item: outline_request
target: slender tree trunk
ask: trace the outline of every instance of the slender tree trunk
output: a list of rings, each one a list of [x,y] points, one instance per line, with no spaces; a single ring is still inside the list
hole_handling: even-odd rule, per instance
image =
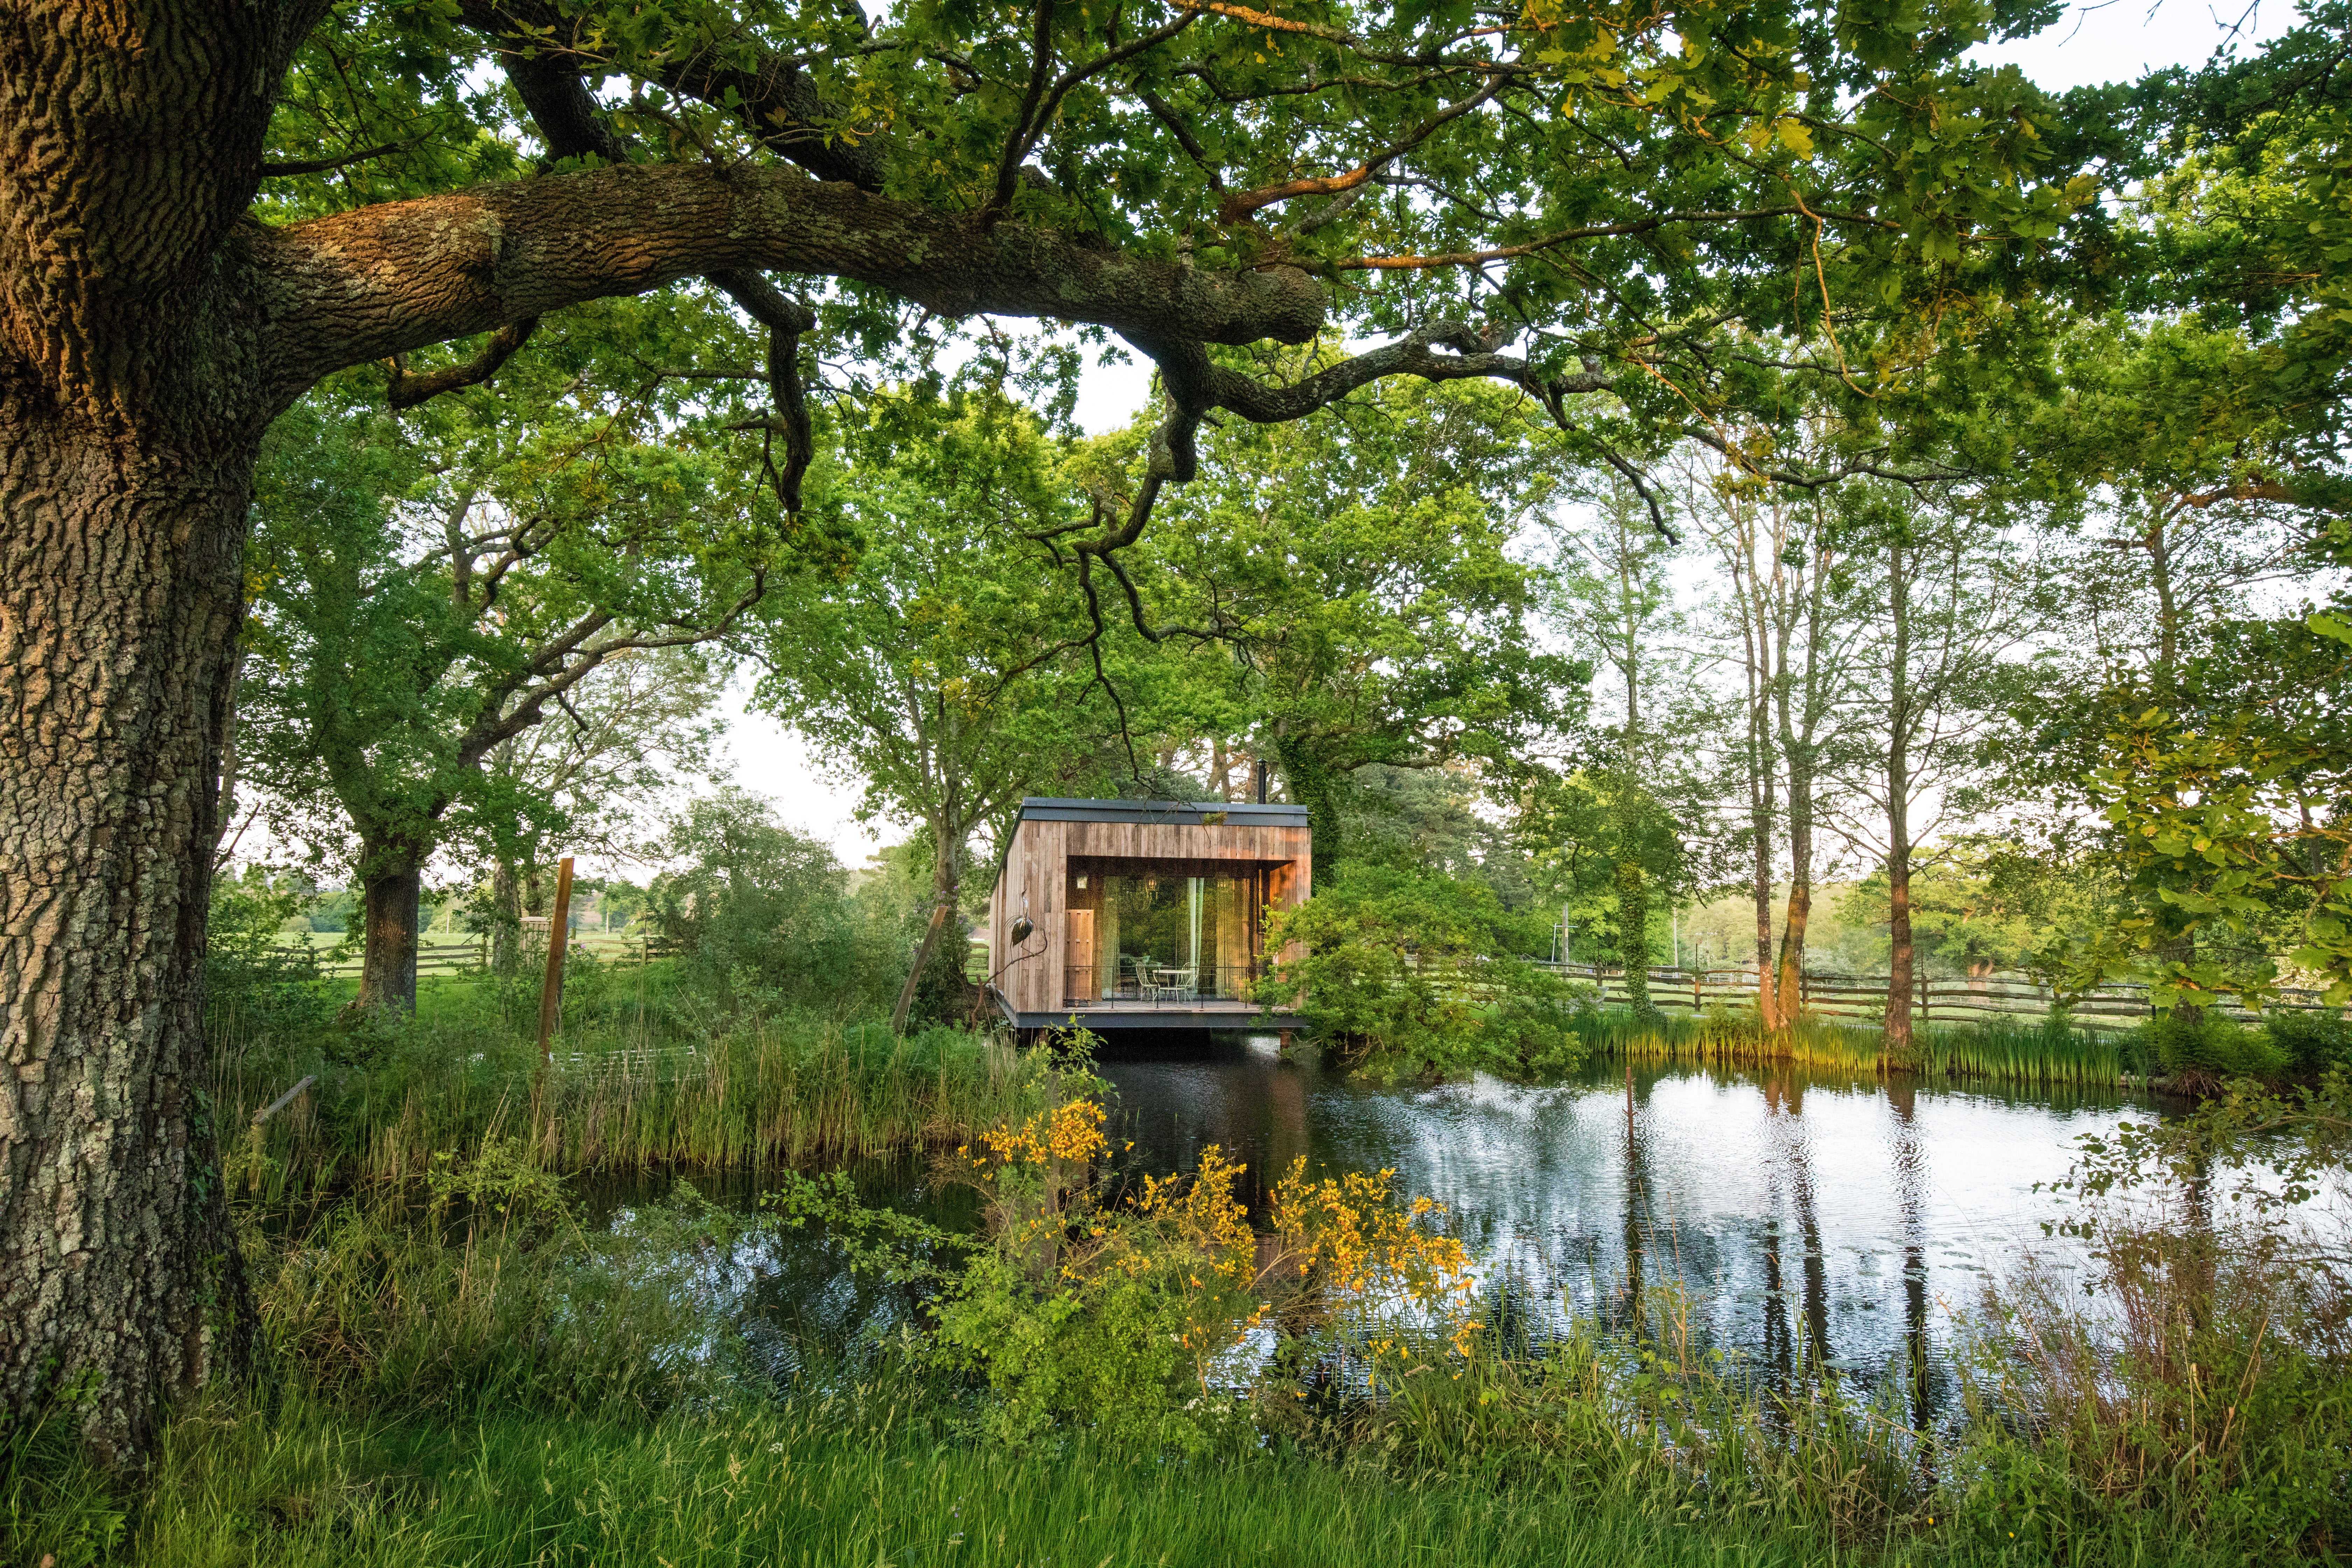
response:
[[[1751,704],[1748,753],[1752,844],[1751,891],[1755,920],[1756,965],[1759,982],[1758,1008],[1760,1025],[1769,1031],[1781,1026],[1773,967],[1770,862],[1774,806],[1770,756],[1759,704]]]
[[[943,820],[934,826],[935,862],[932,910],[892,1015],[891,1026],[894,1034],[905,1034],[919,987],[942,934],[956,916],[960,897],[960,872],[962,855],[961,835]]]
[[[244,523],[257,437],[222,430],[130,428],[121,413],[26,397],[21,384],[0,394],[0,1415],[24,1416],[71,1389],[71,1415],[102,1461],[136,1464],[152,1442],[163,1404],[244,1360],[252,1342],[251,1303],[223,1195],[202,1019],[205,931],[234,654],[242,615]]]
[[[2167,708],[2177,708],[2179,700],[2180,616],[2171,578],[2169,516],[2160,512],[2141,541],[2149,557],[2150,582],[2158,601],[2157,692]],[[2156,956],[2166,964],[2189,965],[2195,959],[2195,934],[2192,927],[2163,941],[2155,949]],[[2192,1026],[2202,1018],[2204,1008],[2185,1003],[2175,1005],[2174,1017]],[[2160,921],[2175,911],[2160,904],[2155,912]]]
[[[517,866],[502,856],[493,862],[491,890],[491,947],[493,973],[504,976],[514,974],[519,965],[519,942],[521,910],[521,886]]]
[[[1793,879],[1789,891],[1779,949],[1776,990],[1791,1019],[1796,1015],[1798,999],[1803,995],[1802,978],[1805,934],[1809,919],[1811,889],[1807,879]]]
[[[421,858],[406,846],[365,845],[361,858],[363,950],[357,1006],[364,1010],[383,1010],[405,1016],[415,1015],[422,881]]]
[[[1890,897],[1890,974],[1885,1024],[1885,1039],[1891,1052],[1906,1052],[1911,1044],[1915,950],[1910,903],[1911,847],[1908,825],[1909,748],[1912,722],[1909,670],[1908,570],[1902,543],[1889,546],[1889,605],[1893,637],[1886,763],[1887,859]]]
[[[1803,993],[1801,980],[1812,890],[1812,776],[1807,747],[1783,745],[1790,761],[1785,805],[1790,856],[1791,876],[1780,947],[1778,993],[1784,1016],[1792,1019]]]
[[[1784,638],[1777,693],[1780,748],[1787,767],[1785,806],[1791,875],[1780,951],[1779,992],[1784,1013],[1792,1018],[1803,992],[1801,977],[1812,892],[1813,843],[1817,750],[1814,742],[1821,654],[1819,617],[1820,585],[1817,574],[1810,587],[1801,700],[1804,709],[1802,724],[1793,708],[1799,698]]]

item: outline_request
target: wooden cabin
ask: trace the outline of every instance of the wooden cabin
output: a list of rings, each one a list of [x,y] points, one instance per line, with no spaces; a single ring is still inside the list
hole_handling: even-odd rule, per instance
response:
[[[1268,964],[1264,944],[1265,912],[1297,907],[1310,891],[1310,831],[1305,806],[1029,797],[1013,828],[988,914],[989,992],[1009,1023],[1023,1030],[1065,1026],[1073,1016],[1096,1032],[1150,1027],[1298,1027],[1301,1020],[1284,1013],[1265,1023],[1251,990]]]

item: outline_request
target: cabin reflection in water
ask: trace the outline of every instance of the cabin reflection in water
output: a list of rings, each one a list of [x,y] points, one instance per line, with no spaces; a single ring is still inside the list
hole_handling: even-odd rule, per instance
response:
[[[1304,902],[1309,890],[1310,835],[1303,805],[1079,800],[1033,797],[1024,802],[992,900],[988,931],[992,997],[1009,1022],[1024,1030],[1066,1026],[1074,1017],[1096,1032],[1153,1027],[1203,1027],[1253,1021],[1281,1031],[1299,1022],[1286,1007],[1260,1020],[1257,984],[1283,955],[1265,952],[1265,916]]]

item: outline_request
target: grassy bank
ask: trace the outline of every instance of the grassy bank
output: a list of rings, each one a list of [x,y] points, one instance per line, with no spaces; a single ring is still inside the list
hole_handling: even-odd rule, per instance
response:
[[[355,1415],[294,1400],[272,1417],[247,1407],[211,1407],[179,1424],[152,1489],[126,1495],[85,1470],[16,1478],[0,1527],[13,1561],[72,1568],[105,1563],[415,1568],[425,1565],[659,1564],[674,1568],[775,1564],[1171,1565],[1360,1568],[1412,1563],[1735,1568],[1853,1562],[1907,1564],[2049,1563],[2050,1542],[1921,1521],[1852,1535],[1768,1508],[1726,1510],[1655,1491],[1634,1474],[1601,1489],[1466,1474],[1381,1475],[1285,1449],[1176,1466],[1099,1452],[1076,1442],[1021,1452],[969,1444],[930,1409],[856,1395],[714,1415],[553,1417],[506,1412],[462,1423]],[[2243,1554],[2179,1541],[2155,1518],[2121,1521],[2095,1545],[2078,1542],[2074,1562],[2195,1566],[2245,1562]]]
[[[2143,1082],[2147,1068],[2135,1037],[2074,1028],[2061,1020],[2016,1020],[1919,1029],[1907,1052],[1891,1052],[1878,1029],[1803,1016],[1784,1031],[1763,1031],[1749,1014],[1728,1012],[1698,1017],[1612,1009],[1580,1014],[1578,1034],[1596,1055],[1654,1061],[1720,1062],[1741,1067],[1786,1063],[1818,1070],[1867,1076],[1906,1071],[1931,1078],[2044,1088],[2107,1087]]]

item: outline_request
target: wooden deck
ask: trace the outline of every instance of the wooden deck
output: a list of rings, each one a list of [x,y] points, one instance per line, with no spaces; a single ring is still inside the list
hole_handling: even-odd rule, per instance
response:
[[[1302,1018],[1287,1013],[1265,1014],[1257,1005],[1247,1001],[1214,998],[1145,1001],[1130,998],[1083,1000],[1055,1011],[1017,1011],[1003,993],[992,986],[991,996],[1008,1023],[1020,1029],[1068,1027],[1075,1019],[1080,1026],[1097,1031],[1141,1028],[1254,1028],[1273,1031],[1304,1028]]]

